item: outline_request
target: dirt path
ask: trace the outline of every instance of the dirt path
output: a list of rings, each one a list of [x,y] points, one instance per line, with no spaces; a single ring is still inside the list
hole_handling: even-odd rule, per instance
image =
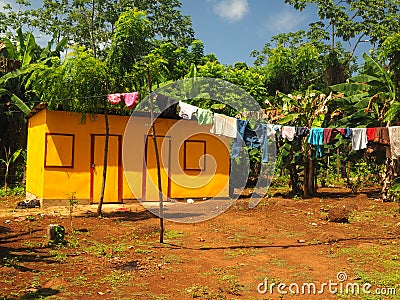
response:
[[[228,211],[213,219],[195,224],[186,224],[166,222],[165,244],[159,244],[158,219],[139,204],[105,206],[106,213],[102,220],[93,215],[97,207],[83,205],[74,214],[72,224],[75,231],[71,231],[71,222],[67,208],[61,207],[12,211],[14,203],[1,202],[0,225],[0,272],[2,280],[0,284],[0,298],[9,299],[194,299],[400,299],[400,275],[399,226],[400,219],[397,203],[383,203],[374,199],[374,193],[365,193],[355,196],[342,189],[322,189],[319,198],[298,200],[282,197],[274,197],[266,200],[253,210],[247,209],[248,199],[239,199]],[[49,248],[46,241],[46,227],[54,222],[65,226],[67,245]],[[340,210],[344,207],[349,216],[349,223],[336,223],[327,221],[327,215]],[[372,284],[367,290],[375,295],[368,298],[362,289],[365,284]],[[346,291],[346,285],[354,288],[361,287],[360,295],[350,290]],[[397,288],[397,295],[391,294]],[[381,296],[379,292],[391,295]]]

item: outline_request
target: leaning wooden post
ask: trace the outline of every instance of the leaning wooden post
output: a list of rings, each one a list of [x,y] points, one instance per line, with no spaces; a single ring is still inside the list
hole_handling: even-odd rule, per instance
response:
[[[149,89],[150,109],[151,117],[152,137],[155,151],[158,180],[159,202],[159,207],[160,213],[159,211],[160,227],[160,243],[164,243],[164,229],[163,206],[163,195],[162,191],[161,170],[160,161],[158,149],[156,132],[154,118],[154,112],[152,94],[152,89],[150,77],[149,69],[147,66],[147,78]]]
[[[105,139],[104,152],[103,169],[102,184],[101,189],[101,193],[98,205],[97,211],[97,215],[98,217],[102,217],[103,216],[102,211],[102,207],[104,200],[105,191],[107,174],[108,159],[109,137],[109,124],[108,113],[107,102],[107,98],[105,98],[104,103],[104,108],[105,130]],[[96,166],[92,166],[92,168],[94,167]]]

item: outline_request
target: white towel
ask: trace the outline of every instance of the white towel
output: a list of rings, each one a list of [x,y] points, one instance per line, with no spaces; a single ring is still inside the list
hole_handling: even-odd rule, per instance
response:
[[[351,136],[352,142],[352,150],[356,150],[365,149],[367,148],[367,142],[368,144],[367,137],[367,129],[365,128],[352,128],[352,138]]]
[[[400,156],[400,126],[395,126],[393,127],[388,127],[389,134],[390,144],[391,155],[392,159],[398,159]]]
[[[220,114],[216,113],[214,113],[214,119],[212,128],[210,130],[211,133],[221,135],[227,136],[233,138],[237,138],[237,119]]]
[[[179,101],[180,110],[179,115],[181,117],[184,119],[191,119],[193,114],[198,110],[198,107],[185,103],[181,101]]]

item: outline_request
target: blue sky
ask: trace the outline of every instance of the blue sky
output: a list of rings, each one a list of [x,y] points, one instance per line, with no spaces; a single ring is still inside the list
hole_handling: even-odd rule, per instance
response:
[[[182,4],[182,13],[191,17],[197,38],[203,41],[205,45],[205,54],[214,53],[218,58],[221,63],[232,65],[239,61],[252,65],[254,60],[249,54],[254,50],[261,50],[265,44],[270,41],[271,37],[280,33],[286,33],[302,29],[307,30],[309,23],[317,21],[318,19],[315,8],[308,7],[302,12],[297,11],[291,6],[284,3],[284,0],[181,0]],[[5,3],[10,3],[15,9],[19,9],[15,0],[0,0],[0,12]],[[36,32],[35,36],[38,43],[44,45],[47,41],[49,37],[39,36]],[[370,45],[362,44],[356,53],[360,58],[363,51],[367,51]],[[37,7],[42,4],[42,0],[31,0],[32,6]]]
[[[242,61],[251,64],[255,60],[249,56],[253,50],[262,50],[264,44],[270,41],[271,37],[280,33],[295,31],[308,28],[308,24],[317,20],[317,16],[314,10],[308,8],[302,12],[297,11],[289,5],[285,4],[283,0],[182,0],[182,10],[183,14],[188,15],[192,18],[193,25],[197,38],[201,40],[205,43],[205,53],[215,53],[221,63],[228,64],[233,64],[238,61]]]

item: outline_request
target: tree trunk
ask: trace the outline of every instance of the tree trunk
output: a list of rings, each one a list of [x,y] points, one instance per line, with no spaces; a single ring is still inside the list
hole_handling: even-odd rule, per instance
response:
[[[307,153],[305,161],[304,178],[304,184],[303,188],[304,192],[304,197],[310,197],[315,196],[316,192],[315,183],[315,178],[314,161],[312,157],[313,153],[312,149],[310,145],[307,145]]]
[[[400,172],[399,167],[399,162],[398,160],[387,157],[385,163],[385,167],[383,175],[383,181],[381,195],[383,202],[391,202],[395,200],[393,197],[388,194],[389,190],[393,184],[394,179],[398,176]]]
[[[7,191],[7,184],[8,176],[9,168],[9,164],[6,164],[6,168],[4,182],[4,191]]]
[[[330,22],[332,28],[331,35],[331,53],[334,53],[335,47],[335,24],[332,18],[331,17]]]
[[[162,185],[161,174],[161,167],[158,149],[156,130],[155,128],[154,111],[152,93],[152,86],[150,76],[149,68],[147,66],[146,72],[149,89],[150,95],[149,97],[150,101],[151,122],[152,130],[152,137],[154,145],[156,160],[157,171],[159,198],[159,207],[160,229],[160,243],[164,243],[164,225],[163,210],[164,212],[163,201]]]
[[[102,182],[101,193],[98,205],[97,212],[97,216],[100,217],[102,216],[102,207],[104,199],[105,188],[106,184],[107,171],[108,157],[108,153],[109,133],[109,126],[108,117],[107,104],[107,100],[105,100],[104,109],[104,113],[106,132],[105,138],[104,157],[103,175]]]
[[[91,0],[91,6],[92,4],[91,10],[90,23],[89,27],[89,31],[91,42],[93,53],[93,55],[96,59],[96,46],[94,34],[94,25],[95,7],[95,1],[93,0]]]

